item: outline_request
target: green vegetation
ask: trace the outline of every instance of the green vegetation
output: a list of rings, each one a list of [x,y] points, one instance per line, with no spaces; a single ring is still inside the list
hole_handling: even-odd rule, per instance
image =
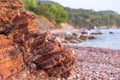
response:
[[[50,1],[36,0],[38,1],[34,0],[23,0],[26,9],[34,12],[38,15],[41,15],[45,17],[55,25],[57,26],[55,27],[59,27],[59,24],[65,22],[67,22],[73,25],[78,28],[84,27],[89,28],[93,28],[94,26],[98,27],[105,26],[116,26],[120,27],[120,15],[112,11],[102,11],[96,12],[92,10],[76,9],[67,8],[66,6],[66,8],[62,6],[57,3]]]
[[[26,9],[32,11],[37,7],[36,0],[20,0],[23,2]]]
[[[91,28],[95,26],[99,27],[104,26],[110,27],[113,26],[120,26],[120,22],[119,24],[120,20],[120,15],[112,11],[102,11],[96,12],[92,10],[77,9],[75,9],[65,8],[65,9],[68,13],[69,17],[68,22],[76,27],[80,28],[78,27],[84,27]]]
[[[44,4],[44,3],[40,1],[36,3],[36,0],[23,0],[24,5],[25,3],[25,8],[28,10],[35,12],[37,15],[41,15],[45,17],[55,25],[57,25],[55,26],[59,28],[60,27],[59,24],[65,22],[67,22],[68,18],[68,14],[64,9],[63,7],[55,4]]]
[[[47,5],[45,4],[40,3],[36,9],[35,12],[36,14],[45,16],[46,17],[55,24],[57,23],[58,24],[64,22],[66,22],[68,18],[68,14],[67,13],[64,9],[63,7],[52,4]]]

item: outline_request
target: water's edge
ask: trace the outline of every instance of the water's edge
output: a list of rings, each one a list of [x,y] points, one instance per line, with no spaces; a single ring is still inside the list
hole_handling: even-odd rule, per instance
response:
[[[105,48],[116,49],[120,49],[120,36],[119,38],[120,34],[120,29],[99,29],[99,31],[100,31],[104,34],[102,35],[97,35],[97,39],[85,41],[81,43],[80,43],[76,45],[83,46],[87,46],[96,47]],[[89,32],[93,32],[96,30],[92,30]],[[110,34],[110,32],[113,32],[113,34]]]

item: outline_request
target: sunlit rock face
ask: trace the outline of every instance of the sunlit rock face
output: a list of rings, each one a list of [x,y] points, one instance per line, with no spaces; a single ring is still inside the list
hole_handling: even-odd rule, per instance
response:
[[[68,49],[62,45],[58,39],[57,38],[50,35],[50,32],[42,33],[40,33],[38,28],[35,23],[35,17],[31,13],[25,12],[19,12],[19,9],[23,7],[22,3],[18,0],[0,0],[0,43],[0,80],[8,80],[14,77],[14,79],[12,80],[17,80],[15,79],[16,77],[15,76],[20,74],[22,72],[29,68],[30,71],[35,71],[39,72],[41,70],[45,72],[49,77],[62,77],[66,78],[70,75],[74,68],[73,68],[76,62],[76,60],[72,52],[72,50]]]
[[[14,18],[15,20],[16,15],[18,15],[18,9],[22,7],[23,6],[22,3],[18,2],[20,1],[14,0],[0,0],[0,80],[5,80],[9,79],[12,76],[19,73],[25,69],[24,64],[22,53],[22,52],[19,47],[15,42],[14,44],[13,37],[14,36],[9,35],[14,28],[16,27],[14,23],[13,25]]]
[[[0,0],[0,33],[8,33],[10,30],[11,29],[15,26],[13,23],[14,18],[15,18],[18,13],[18,9],[22,7],[23,6],[21,2],[18,0]]]
[[[36,38],[35,40],[32,44],[31,49],[31,51],[33,54],[34,55],[32,61],[36,66],[37,70],[44,70],[49,76],[54,77],[64,77],[66,78],[71,74],[70,71],[73,70],[74,64],[75,66],[76,61],[75,57],[73,55],[72,50],[66,48],[56,39],[58,38],[52,37],[54,38],[48,37],[47,33],[43,33],[45,34],[40,34],[39,38],[36,42]],[[40,45],[35,45],[38,44]]]

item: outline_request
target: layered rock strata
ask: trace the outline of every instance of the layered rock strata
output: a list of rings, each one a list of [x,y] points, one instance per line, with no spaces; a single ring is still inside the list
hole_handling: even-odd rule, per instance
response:
[[[18,16],[18,10],[21,6],[22,8],[22,3],[18,2],[20,1],[14,0],[9,1],[7,0],[0,0],[0,11],[1,9],[0,14],[0,80],[6,80],[10,78],[10,77],[14,75],[14,76],[19,73],[25,69],[23,59],[22,52],[19,47],[18,44],[14,43],[13,38],[12,36],[8,36],[8,32],[9,34],[11,30],[15,28],[15,24],[13,24],[13,21],[16,16],[17,14]]]
[[[31,48],[33,55],[37,57],[38,58],[34,58],[32,61],[36,66],[37,69],[40,70],[42,69],[43,70],[47,73],[48,73],[49,76],[62,77],[63,77],[63,73],[64,74],[66,74],[72,70],[76,62],[76,60],[74,56],[73,55],[72,50],[66,48],[59,42],[58,42],[57,38],[52,39],[46,38],[46,39],[41,41],[43,41],[43,43],[35,41],[34,43],[33,41],[33,45],[32,48]],[[70,75],[65,75],[67,76],[64,76],[66,78]],[[34,45],[35,44],[40,44],[38,45]],[[39,38],[41,39],[43,38]]]
[[[40,33],[37,26],[35,24],[35,19],[34,15],[31,14],[26,12],[20,12],[17,10],[23,6],[21,2],[18,0],[0,0],[0,43],[0,80],[5,80],[9,79],[19,73],[23,71],[27,68],[29,68],[33,70],[37,70],[39,73],[39,70],[42,70],[51,77],[62,77],[67,78],[71,73],[76,62],[76,60],[73,54],[72,50],[70,50],[63,46],[56,37],[51,36],[49,32],[44,33]]]

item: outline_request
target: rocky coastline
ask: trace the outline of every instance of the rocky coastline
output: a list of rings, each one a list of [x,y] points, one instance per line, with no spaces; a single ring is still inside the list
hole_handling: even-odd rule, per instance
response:
[[[65,30],[66,29],[60,30],[57,32],[57,30],[52,31],[52,35],[59,38],[62,43],[82,43],[83,41],[96,39],[97,37],[97,35],[101,35],[104,33],[100,32],[96,32],[98,31],[92,32],[90,33],[87,29],[83,30],[81,29],[77,29],[73,28],[71,31],[71,29]],[[86,30],[88,31],[85,31]]]
[[[120,50],[108,49],[103,48],[89,47],[84,47],[73,45],[67,44],[63,44],[67,47],[71,49],[73,49],[74,56],[77,58],[77,66],[75,67],[75,71],[72,73],[75,73],[66,79],[64,78],[49,77],[43,72],[41,70],[41,74],[38,74],[32,73],[31,76],[27,76],[28,73],[27,72],[23,74],[17,78],[18,80],[29,79],[30,77],[30,80],[32,79],[37,80],[120,80]]]
[[[23,4],[18,0],[1,0],[0,3],[0,10],[1,8],[0,17],[0,80],[120,80],[120,50],[104,49],[100,48],[88,47],[82,47],[74,45],[70,45],[66,43],[77,43],[82,41],[83,40],[93,39],[97,38],[93,36],[86,36],[87,32],[79,32],[83,35],[81,36],[75,33],[69,34],[54,34],[50,32],[49,31],[44,33],[39,31],[39,30],[35,23],[35,17],[33,14],[26,12],[18,12],[19,9],[23,7]],[[59,37],[60,39],[56,38]]]

